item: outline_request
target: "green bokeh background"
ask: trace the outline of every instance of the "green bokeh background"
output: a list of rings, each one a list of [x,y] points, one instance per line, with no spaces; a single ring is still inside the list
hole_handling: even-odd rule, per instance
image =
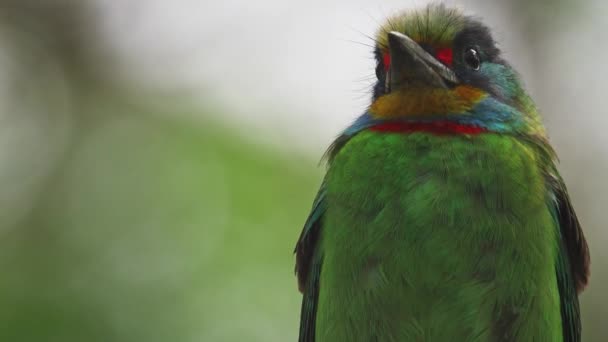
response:
[[[130,107],[128,111],[113,110],[117,115],[92,129],[70,153],[62,167],[56,172],[36,206],[21,225],[4,235],[1,242],[0,258],[3,280],[0,286],[0,321],[4,322],[0,332],[0,341],[278,341],[296,339],[299,296],[293,276],[292,246],[318,181],[315,163],[281,154],[264,147],[252,147],[246,139],[232,135],[219,125],[173,120],[147,112],[145,108]],[[146,115],[130,114],[142,110]]]

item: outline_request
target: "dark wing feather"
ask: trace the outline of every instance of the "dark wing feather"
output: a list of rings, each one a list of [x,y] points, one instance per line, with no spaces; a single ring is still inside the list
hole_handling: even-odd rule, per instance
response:
[[[297,275],[299,288],[303,295],[301,314],[299,342],[314,342],[315,338],[315,333],[316,313],[319,288],[319,280],[322,261],[322,257],[316,249],[316,247],[321,227],[322,219],[326,209],[326,204],[325,200],[326,192],[325,184],[323,183],[313,203],[313,206],[295,248],[296,258],[296,262],[295,271]]]
[[[581,325],[578,295],[584,288],[588,281],[590,260],[588,247],[581,227],[571,202],[564,182],[557,170],[555,162],[557,158],[554,151],[545,136],[536,136],[524,135],[518,137],[536,147],[539,154],[539,163],[543,167],[549,194],[548,204],[554,218],[559,238],[559,248],[556,266],[556,273],[560,298],[563,335],[563,342],[581,342]]]
[[[319,280],[322,263],[322,256],[316,249],[320,231],[321,229],[323,216],[326,210],[326,185],[324,180],[315,199],[310,213],[295,248],[296,258],[296,262],[295,271],[297,275],[299,288],[303,295],[301,314],[300,333],[299,342],[313,342],[315,339],[315,330],[317,303],[319,291]],[[364,113],[335,140],[326,152],[325,157],[330,165],[335,156],[339,151],[354,135],[371,126],[376,122],[369,113]]]
[[[589,276],[590,257],[587,243],[584,236],[582,229],[571,202],[564,183],[560,176],[553,176],[550,181],[555,197],[555,202],[557,213],[557,218],[559,223],[561,235],[564,242],[570,265],[571,273],[575,283],[577,293],[581,293],[587,284]]]
[[[322,263],[322,257],[319,255],[315,255],[309,274],[308,280],[304,290],[301,309],[301,313],[299,337],[299,342],[314,342],[315,338],[316,316],[319,291],[319,281]]]
[[[320,188],[315,199],[310,213],[306,221],[295,248],[296,260],[295,272],[296,272],[298,279],[298,283],[300,292],[304,293],[310,271],[311,264],[315,250],[319,232],[321,228],[321,220],[326,208],[325,198],[326,194],[325,184],[323,183]]]
[[[553,214],[558,225],[560,237],[560,248],[556,268],[561,307],[562,323],[564,342],[581,342],[581,326],[578,295],[584,288],[588,282],[590,261],[588,247],[579,222],[571,203],[563,181],[555,171],[550,173],[548,181],[553,195]]]

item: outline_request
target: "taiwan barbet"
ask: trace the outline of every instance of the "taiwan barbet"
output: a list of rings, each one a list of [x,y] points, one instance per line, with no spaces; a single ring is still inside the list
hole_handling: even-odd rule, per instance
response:
[[[296,271],[303,296],[299,342],[483,341],[580,341],[581,329],[578,296],[587,283],[589,272],[589,251],[563,181],[556,168],[556,156],[549,143],[535,105],[525,91],[517,74],[502,56],[489,31],[478,19],[441,5],[431,5],[419,11],[408,11],[389,18],[377,33],[375,51],[377,80],[369,109],[337,138],[327,152],[328,169],[296,247]]]

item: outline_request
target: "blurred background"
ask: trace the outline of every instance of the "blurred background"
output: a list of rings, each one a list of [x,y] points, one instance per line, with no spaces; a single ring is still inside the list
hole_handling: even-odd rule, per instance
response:
[[[0,341],[296,341],[300,298],[293,273],[293,248],[323,173],[317,162],[332,138],[366,107],[374,69],[369,38],[386,16],[400,9],[424,5],[423,0],[345,1],[310,0],[305,2],[226,0],[222,1],[100,0],[0,0],[0,273]],[[585,341],[605,341],[607,336],[608,295],[602,290],[608,286],[608,237],[604,218],[608,192],[608,142],[605,97],[608,66],[605,62],[608,6],[604,0],[466,1],[456,4],[483,17],[495,31],[509,60],[517,67],[542,111],[553,143],[561,158],[561,168],[592,250],[592,281],[582,298]]]

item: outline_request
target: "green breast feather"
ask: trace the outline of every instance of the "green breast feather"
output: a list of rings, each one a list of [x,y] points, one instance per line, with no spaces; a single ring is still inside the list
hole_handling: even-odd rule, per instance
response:
[[[564,224],[573,225],[573,212],[564,214],[563,195],[556,192],[555,179],[549,181],[542,154],[535,144],[522,142],[508,135],[491,134],[446,137],[423,133],[409,134],[384,134],[364,131],[354,137],[337,152],[331,162],[325,181],[298,245],[298,272],[304,294],[300,341],[577,341],[580,328],[576,290],[568,260],[568,247],[563,238]]]

